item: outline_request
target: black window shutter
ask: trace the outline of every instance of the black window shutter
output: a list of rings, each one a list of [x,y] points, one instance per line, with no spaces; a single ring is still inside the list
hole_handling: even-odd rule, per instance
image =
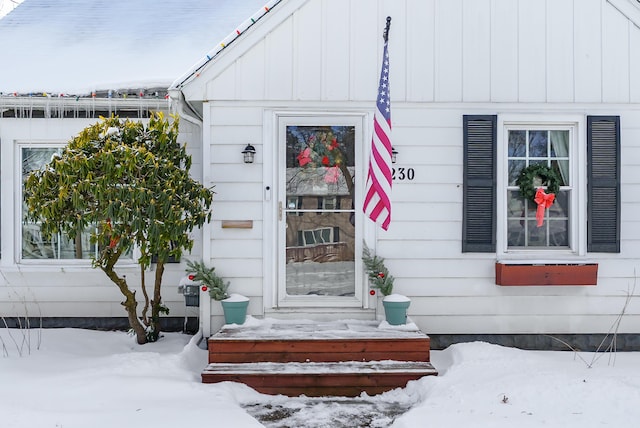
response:
[[[587,220],[587,252],[601,252],[620,253],[620,214],[621,210],[620,193],[620,116],[587,116],[587,151],[588,197]]]
[[[496,252],[496,165],[497,115],[463,115],[463,199],[462,252]]]

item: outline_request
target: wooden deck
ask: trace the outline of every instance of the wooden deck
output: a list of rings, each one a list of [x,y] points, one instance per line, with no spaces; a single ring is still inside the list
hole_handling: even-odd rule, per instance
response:
[[[324,323],[282,321],[275,323],[265,321],[246,326],[226,326],[208,340],[209,364],[202,373],[202,382],[209,383],[232,381],[244,383],[262,393],[273,394],[319,396],[356,396],[363,392],[373,395],[406,385],[408,381],[415,380],[427,375],[438,375],[429,361],[430,349],[429,337],[415,328],[406,327],[378,328],[379,322],[357,321],[340,321]]]

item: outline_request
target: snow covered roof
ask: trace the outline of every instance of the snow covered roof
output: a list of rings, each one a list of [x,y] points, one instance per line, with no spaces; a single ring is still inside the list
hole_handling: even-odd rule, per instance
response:
[[[0,94],[21,93],[87,94],[97,90],[102,91],[128,89],[168,88],[174,80],[189,70],[196,69],[221,48],[221,41],[229,42],[247,27],[247,19],[264,13],[265,0],[26,0],[0,20],[0,56],[2,63],[0,70]]]

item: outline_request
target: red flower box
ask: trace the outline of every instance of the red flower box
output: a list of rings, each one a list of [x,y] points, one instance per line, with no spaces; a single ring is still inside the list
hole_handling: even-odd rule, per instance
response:
[[[497,262],[495,266],[496,284],[503,286],[552,286],[557,285],[580,286],[588,286],[597,285],[597,277],[598,263],[536,264],[510,264]]]

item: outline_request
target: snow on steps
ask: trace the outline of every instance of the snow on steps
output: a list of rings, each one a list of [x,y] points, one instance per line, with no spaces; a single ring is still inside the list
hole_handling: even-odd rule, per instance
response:
[[[260,392],[270,394],[321,396],[358,396],[362,391],[372,395],[406,386],[407,382],[428,375],[438,375],[429,361],[429,337],[417,329],[415,325],[396,327],[384,326],[377,322],[351,320],[322,323],[299,321],[252,320],[244,326],[226,326],[208,340],[209,364],[202,373],[202,382],[207,383],[230,381],[245,383]]]

